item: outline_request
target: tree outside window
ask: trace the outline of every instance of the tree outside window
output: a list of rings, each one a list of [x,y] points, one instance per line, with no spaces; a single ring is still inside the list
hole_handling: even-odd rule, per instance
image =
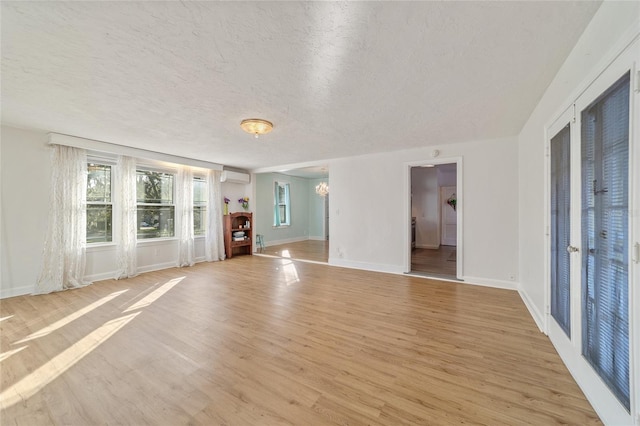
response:
[[[112,195],[111,191],[112,179],[111,166],[102,164],[88,163],[87,168],[87,189],[86,200],[87,198],[86,242],[91,243],[112,242]]]
[[[136,177],[137,211],[137,235],[138,239],[143,239],[169,237],[175,237],[175,216],[174,193],[174,175],[162,172],[158,172],[146,170],[136,170]]]

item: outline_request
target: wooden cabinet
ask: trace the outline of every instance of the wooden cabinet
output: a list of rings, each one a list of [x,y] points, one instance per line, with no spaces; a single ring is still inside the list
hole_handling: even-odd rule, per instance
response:
[[[245,254],[252,255],[252,240],[253,224],[251,212],[236,212],[224,215],[224,239],[226,258],[231,258],[235,255]]]

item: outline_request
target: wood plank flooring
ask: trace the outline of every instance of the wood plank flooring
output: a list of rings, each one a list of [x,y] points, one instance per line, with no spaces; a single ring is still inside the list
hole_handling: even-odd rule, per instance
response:
[[[226,261],[149,273],[127,280],[98,282],[85,288],[47,295],[17,297],[0,301],[1,322],[0,423],[4,425],[94,425],[98,424],[163,425],[428,425],[473,424],[502,425],[601,424],[546,337],[538,331],[517,292],[397,275],[376,273],[259,256],[239,256]]]
[[[437,249],[429,249],[417,248],[412,251],[411,258],[411,271],[432,274],[448,276],[456,278],[456,246],[441,246]]]
[[[300,260],[306,260],[318,262],[327,263],[328,261],[329,241],[323,240],[307,240],[298,242],[269,246],[261,250],[258,250],[258,253],[267,255]]]

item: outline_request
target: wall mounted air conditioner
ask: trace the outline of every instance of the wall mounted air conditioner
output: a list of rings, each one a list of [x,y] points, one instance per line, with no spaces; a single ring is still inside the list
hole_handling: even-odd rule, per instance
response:
[[[250,183],[250,175],[246,173],[243,173],[231,171],[223,171],[221,175],[220,181],[223,182],[235,183],[246,184]]]

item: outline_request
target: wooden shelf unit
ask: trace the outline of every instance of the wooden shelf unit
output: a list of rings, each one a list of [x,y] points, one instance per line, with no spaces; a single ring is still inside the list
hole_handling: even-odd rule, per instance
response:
[[[252,239],[253,227],[252,212],[236,212],[224,215],[224,239],[226,258],[230,259],[235,255],[239,255],[243,254],[252,255]],[[242,231],[246,234],[244,240],[240,241],[234,241],[233,232]]]

